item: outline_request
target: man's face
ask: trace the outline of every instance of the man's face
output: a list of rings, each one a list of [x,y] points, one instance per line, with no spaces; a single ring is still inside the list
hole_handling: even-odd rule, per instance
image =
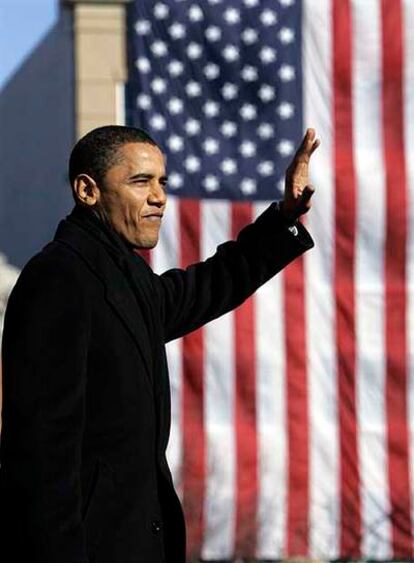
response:
[[[159,148],[147,143],[127,143],[118,150],[118,161],[107,172],[100,190],[100,197],[99,206],[114,230],[125,240],[136,248],[152,248],[157,244],[161,222],[166,203],[166,195],[165,190],[167,181],[164,157]]]

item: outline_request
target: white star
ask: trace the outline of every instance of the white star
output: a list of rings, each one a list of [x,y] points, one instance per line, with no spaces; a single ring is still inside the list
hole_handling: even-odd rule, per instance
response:
[[[152,104],[150,96],[149,96],[145,94],[139,94],[137,98],[137,106],[144,110],[146,110],[150,108]]]
[[[177,135],[173,135],[168,138],[167,143],[167,144],[169,148],[172,152],[177,152],[182,150],[184,146],[183,138]]]
[[[168,184],[171,188],[176,189],[177,189],[181,188],[183,184],[183,180],[182,175],[175,172],[169,174],[168,180]]]
[[[139,57],[136,62],[136,65],[138,69],[141,73],[148,73],[151,69],[151,65],[149,60],[145,57]]]
[[[202,146],[205,152],[210,155],[214,154],[218,154],[217,153],[219,149],[219,144],[217,140],[211,137],[207,137]]]
[[[224,121],[221,126],[220,129],[221,133],[226,137],[233,137],[237,132],[237,124],[233,122],[229,121]]]
[[[228,62],[232,62],[236,61],[239,57],[239,49],[235,46],[230,44],[225,46],[222,52],[222,53],[224,57]]]
[[[154,130],[164,130],[166,126],[166,122],[163,116],[159,114],[155,114],[150,120],[149,122],[151,126]]]
[[[252,157],[256,154],[256,146],[253,142],[246,140],[247,141],[243,141],[239,147],[240,153],[241,153],[243,157],[247,158]]]
[[[220,107],[218,103],[211,100],[209,100],[204,104],[203,109],[204,114],[208,117],[213,117],[217,116],[220,110]]]
[[[283,139],[278,143],[277,147],[276,147],[281,156],[286,156],[284,157],[291,155],[294,151],[294,144],[289,140]]]
[[[237,97],[238,93],[238,88],[235,84],[226,82],[223,86],[221,90],[223,98],[227,100],[235,99]]]
[[[182,100],[176,97],[173,97],[168,101],[167,106],[171,114],[176,115],[182,113],[183,109],[183,104]]]
[[[271,176],[274,172],[274,163],[271,161],[262,161],[258,164],[257,169],[258,173],[262,176]]]
[[[138,20],[135,25],[135,30],[138,35],[146,35],[150,32],[151,28],[151,23],[147,20]]]
[[[295,0],[279,0],[280,4],[285,7],[289,7],[293,5]]]
[[[245,65],[241,71],[241,76],[244,81],[248,82],[252,82],[257,80],[258,78],[258,73],[257,68],[250,65]]]
[[[268,64],[274,62],[276,59],[276,50],[268,46],[265,46],[260,49],[259,56],[263,64]]]
[[[187,134],[192,136],[195,135],[200,132],[201,126],[199,121],[195,119],[191,118],[186,121],[186,122],[184,127],[187,133]]]
[[[195,97],[201,95],[202,89],[200,83],[193,81],[189,81],[185,88],[186,92],[189,97]]]
[[[162,19],[160,20],[167,18],[169,14],[169,9],[167,5],[160,2],[158,2],[154,7],[154,16],[158,19]]]
[[[204,68],[204,73],[207,78],[207,79],[212,80],[216,79],[220,74],[220,67],[216,64],[212,63],[208,63]]]
[[[186,169],[189,173],[194,173],[199,171],[200,167],[200,159],[194,155],[190,155],[185,159],[184,164],[184,165]]]
[[[260,16],[260,19],[263,25],[267,26],[271,26],[276,24],[277,22],[277,14],[273,10],[267,9],[265,11],[264,9]]]
[[[257,129],[257,133],[260,138],[264,140],[272,138],[274,135],[274,130],[273,126],[269,123],[261,123]]]
[[[180,39],[184,38],[186,34],[186,30],[185,26],[178,22],[174,22],[169,28],[169,32],[172,38],[175,39]]]
[[[223,1],[221,0],[208,0],[208,4],[209,3],[212,5],[216,5],[221,3]]]
[[[241,35],[242,40],[245,44],[250,45],[254,44],[258,39],[258,33],[255,29],[251,28],[246,28]]]
[[[155,56],[159,57],[164,56],[167,54],[168,50],[166,45],[163,41],[159,40],[153,42],[151,46],[151,50]]]
[[[211,192],[216,191],[219,189],[219,181],[217,177],[218,176],[211,175],[207,175],[203,181],[203,185],[207,191]]]
[[[257,192],[257,183],[254,179],[250,178],[245,178],[241,181],[240,186],[240,188],[243,194],[246,195],[250,195]]]
[[[280,68],[278,73],[282,81],[287,82],[293,80],[295,77],[295,71],[294,67],[290,65],[285,64],[280,67]]]
[[[287,119],[291,118],[294,114],[294,105],[287,102],[281,102],[277,109],[277,112],[282,119]]]
[[[234,174],[237,170],[237,164],[235,160],[229,158],[225,158],[221,163],[220,167],[223,173],[227,175]]]
[[[255,118],[257,114],[257,110],[255,106],[252,104],[247,103],[242,105],[239,112],[242,118],[247,121],[251,120]]]
[[[159,77],[157,77],[152,80],[151,85],[152,88],[155,93],[160,94],[166,91],[166,81]]]
[[[230,25],[236,24],[236,23],[240,22],[240,13],[237,9],[230,7],[225,10],[223,16],[225,21]]]
[[[194,60],[200,58],[202,54],[202,48],[200,44],[193,42],[191,42],[188,46],[187,50],[187,54],[189,58]]]
[[[257,6],[259,2],[259,0],[243,0],[244,5],[249,8]]]
[[[167,67],[168,71],[171,75],[172,76],[176,77],[182,74],[184,70],[184,64],[177,60],[172,60],[168,65]]]
[[[203,20],[204,19],[204,15],[202,10],[201,9],[198,5],[193,5],[189,8],[188,13],[189,19],[194,22],[199,22]]]
[[[279,32],[278,36],[279,36],[280,41],[284,44],[288,44],[293,42],[294,40],[294,36],[295,36],[294,32],[291,28],[283,27]]]
[[[263,84],[260,88],[258,92],[258,95],[263,102],[268,102],[272,101],[275,97],[275,88],[267,84]]]
[[[205,34],[206,37],[209,41],[214,42],[220,40],[222,33],[220,28],[216,26],[210,26],[206,29]]]

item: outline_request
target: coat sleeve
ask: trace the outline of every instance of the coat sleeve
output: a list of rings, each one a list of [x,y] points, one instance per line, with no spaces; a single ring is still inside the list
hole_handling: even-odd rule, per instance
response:
[[[191,265],[185,270],[177,269],[169,270],[160,276],[165,336],[165,342],[174,339],[192,331],[238,306],[264,283],[292,261],[314,245],[311,237],[301,223],[297,222],[293,227],[286,224],[276,204],[272,204],[256,221],[241,230],[236,240],[227,242],[219,246],[215,254],[206,261]]]
[[[23,272],[10,298],[5,320],[3,348],[3,422],[1,452],[2,511],[7,523],[3,525],[13,543],[13,550],[17,560],[47,563],[87,563],[84,534],[81,518],[81,487],[80,482],[81,444],[84,420],[84,402],[86,378],[87,345],[89,336],[90,316],[86,297],[71,268],[35,259]]]

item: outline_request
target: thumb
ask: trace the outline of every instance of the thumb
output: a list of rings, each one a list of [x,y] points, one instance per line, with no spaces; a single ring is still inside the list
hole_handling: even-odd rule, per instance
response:
[[[311,206],[310,201],[315,191],[314,187],[310,185],[306,185],[297,203],[296,210],[296,215],[297,217],[308,212]]]
[[[315,189],[312,185],[309,185],[305,186],[300,197],[299,201],[299,205],[306,204],[309,202],[315,191]]]

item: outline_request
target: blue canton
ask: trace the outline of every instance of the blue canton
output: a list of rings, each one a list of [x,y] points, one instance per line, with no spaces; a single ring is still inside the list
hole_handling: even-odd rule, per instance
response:
[[[237,200],[272,200],[279,197],[284,171],[302,134],[301,5],[300,0],[206,0],[202,1],[178,0],[155,2],[148,0],[136,0],[128,11],[130,80],[126,88],[127,110],[127,123],[145,128],[160,144],[167,156],[170,193],[183,197]]]

